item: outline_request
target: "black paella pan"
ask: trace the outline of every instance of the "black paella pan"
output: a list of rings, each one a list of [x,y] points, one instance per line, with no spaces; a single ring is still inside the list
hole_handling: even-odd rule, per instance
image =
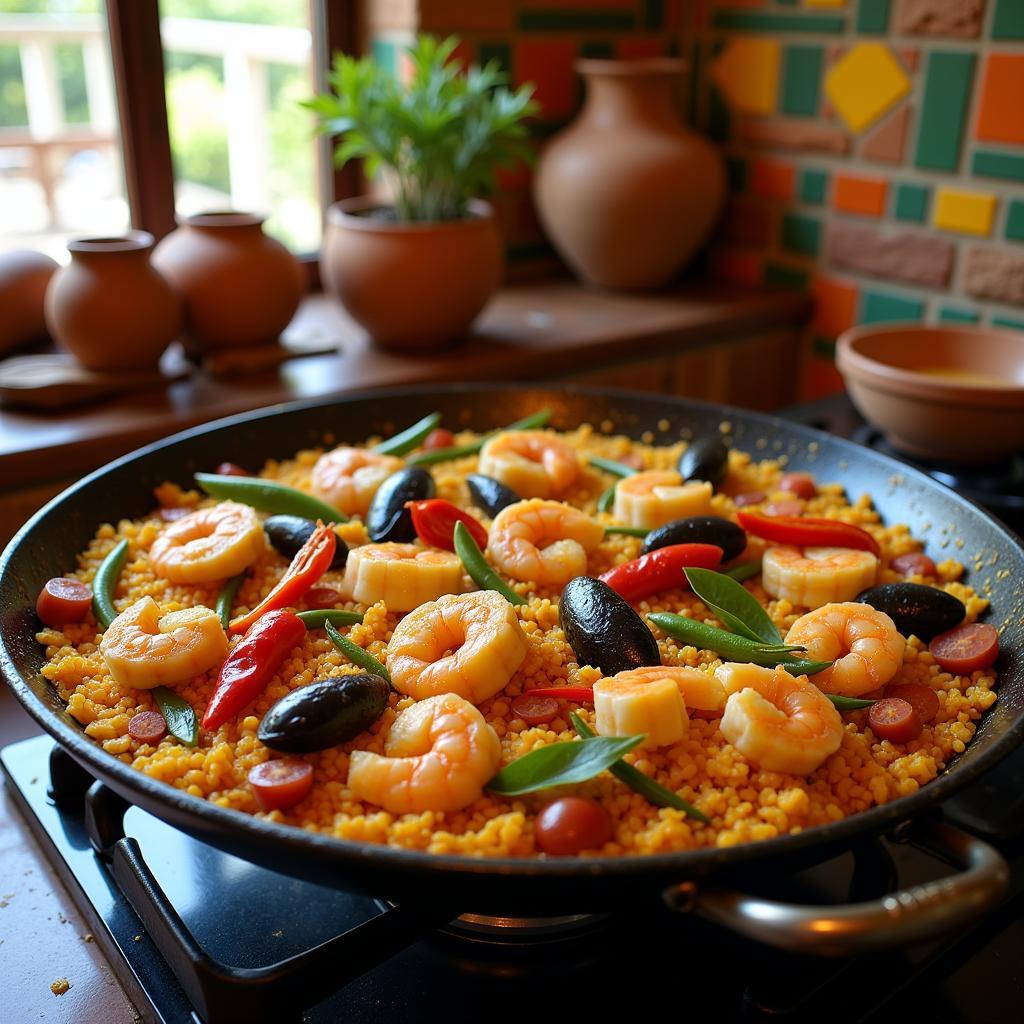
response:
[[[715,405],[628,393],[461,385],[440,389],[379,392],[332,401],[294,404],[225,419],[169,437],[96,471],[48,503],[15,537],[0,560],[0,665],[10,687],[31,715],[91,774],[119,797],[224,850],[265,866],[329,886],[365,892],[407,905],[447,907],[453,914],[552,915],[608,910],[662,894],[673,907],[689,906],[776,945],[830,952],[904,943],[961,923],[1001,895],[1006,869],[996,851],[940,822],[934,813],[939,802],[981,775],[1024,737],[1024,551],[1018,539],[974,504],[916,471],[873,451],[779,419]],[[153,488],[167,479],[188,485],[193,474],[227,460],[253,466],[307,447],[389,433],[436,409],[446,425],[488,430],[544,407],[554,409],[552,426],[569,429],[585,421],[639,438],[648,431],[660,443],[725,431],[735,446],[757,458],[786,455],[789,466],[844,485],[851,498],[868,493],[886,522],[906,522],[936,560],[954,555],[968,566],[967,581],[992,600],[989,620],[1001,630],[999,701],[985,716],[966,752],[919,792],[828,825],[758,843],[645,857],[536,859],[483,859],[434,855],[328,838],[216,806],[135,771],[89,740],[42,676],[43,650],[36,642],[35,597],[46,580],[69,571],[101,522],[142,515],[153,508]],[[872,903],[839,908],[801,908],[738,896],[746,880],[819,860],[914,818],[924,838],[966,869],[952,880]]]

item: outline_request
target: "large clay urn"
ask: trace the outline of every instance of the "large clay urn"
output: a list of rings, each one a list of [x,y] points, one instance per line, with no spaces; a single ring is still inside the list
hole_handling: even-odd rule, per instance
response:
[[[282,244],[263,233],[263,217],[249,213],[232,211],[205,213],[179,219],[179,227],[159,243],[153,257],[154,266],[167,278],[183,303],[186,341],[189,351],[275,343],[297,309],[305,285],[299,263]]]
[[[78,239],[67,243],[72,262],[55,273],[45,295],[45,320],[51,335],[87,368],[100,371],[155,369],[164,350],[177,334],[181,320],[180,305],[167,282],[156,272],[149,259],[155,240],[148,232],[134,231],[120,237]]]
[[[677,112],[673,90],[686,65],[680,60],[666,58],[625,61],[580,59],[574,66],[586,80],[587,98],[577,119],[552,139],[541,155],[533,192],[543,228],[562,257],[583,280],[608,288],[647,289],[665,285],[681,271],[706,238],[718,215],[726,191],[723,161],[710,144],[684,126]]]
[[[26,343],[46,337],[46,328],[44,316],[44,299],[48,284],[58,265],[52,258],[40,252],[28,250],[16,250],[0,254],[0,356]]]
[[[492,207],[483,201],[471,201],[468,216],[457,220],[429,222],[397,220],[372,196],[341,201],[329,207],[321,263],[323,285],[339,298],[352,318],[365,328],[374,342],[389,349],[411,352],[439,350],[459,342],[497,287],[503,273],[503,247]]]

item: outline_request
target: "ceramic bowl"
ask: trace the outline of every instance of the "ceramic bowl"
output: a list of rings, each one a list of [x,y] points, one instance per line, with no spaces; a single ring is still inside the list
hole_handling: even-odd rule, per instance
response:
[[[901,452],[926,459],[975,464],[998,461],[1024,449],[1024,333],[1010,330],[955,326],[889,325],[848,329],[838,340],[837,363],[854,404],[865,418],[883,432],[888,441]]]

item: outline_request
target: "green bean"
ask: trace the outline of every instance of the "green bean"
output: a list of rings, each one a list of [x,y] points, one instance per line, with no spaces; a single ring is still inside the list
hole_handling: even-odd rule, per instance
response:
[[[126,538],[120,541],[107,555],[100,564],[93,581],[93,614],[105,631],[118,615],[113,603],[113,595],[128,553],[129,543]]]
[[[708,819],[701,811],[673,792],[620,758],[607,769],[621,781],[656,806],[665,806],[683,811],[686,815],[704,823],[708,823]],[[570,718],[577,733],[584,739],[594,738],[595,734],[576,713],[570,713]]]
[[[419,445],[438,424],[441,420],[441,413],[434,412],[420,420],[405,430],[374,446],[373,451],[379,454],[399,456],[405,455]]]
[[[647,536],[650,531],[646,528],[638,527],[609,527],[605,529],[605,535],[622,535],[643,538]]]
[[[633,475],[637,473],[636,469],[623,463],[608,459],[596,456],[590,456],[588,461],[592,466],[617,477],[622,478]]]
[[[487,562],[483,554],[464,523],[456,522],[454,530],[454,548],[467,572],[477,585],[483,589],[492,590],[500,594],[513,605],[526,604],[527,600],[505,584],[498,574]]]
[[[612,484],[600,496],[597,503],[597,508],[599,512],[610,512],[614,503],[616,484]]]
[[[722,570],[722,574],[730,577],[738,582],[742,582],[756,575],[760,572],[762,567],[760,561],[753,561],[740,564],[726,570]]]
[[[325,621],[324,627],[329,637],[338,650],[342,653],[352,662],[365,670],[386,680],[390,685],[391,677],[384,665],[362,648],[340,633],[330,621]]]
[[[876,700],[871,700],[847,697],[841,695],[829,693],[825,695],[839,711],[849,711],[858,710],[869,707],[875,704]]]
[[[552,415],[551,410],[545,409],[510,424],[506,427],[488,432],[475,441],[466,444],[419,453],[407,459],[408,464],[423,466],[456,459],[479,452],[488,439],[501,432],[532,429],[546,425]]]
[[[319,519],[326,523],[347,522],[347,517],[338,510],[310,495],[280,483],[255,477],[239,477],[196,472],[195,480],[204,491],[215,497],[239,502],[272,514],[289,514],[315,521]]]
[[[246,577],[247,573],[243,572],[226,581],[217,598],[215,608],[224,629],[228,629],[231,616],[231,612],[236,594]]]
[[[323,628],[328,622],[335,626],[347,626],[362,623],[364,616],[360,613],[334,609],[316,609],[297,613],[298,617],[306,626],[307,630]]]

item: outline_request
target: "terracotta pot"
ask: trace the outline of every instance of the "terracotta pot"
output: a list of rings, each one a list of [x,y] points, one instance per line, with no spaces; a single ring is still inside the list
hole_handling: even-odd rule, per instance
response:
[[[305,288],[302,272],[297,260],[283,245],[262,232],[263,218],[254,214],[230,211],[206,213],[179,219],[179,227],[159,243],[153,257],[154,266],[167,278],[183,303],[185,332],[190,351],[274,343],[292,318]]]
[[[42,253],[29,250],[14,250],[0,255],[0,356],[24,344],[45,337],[47,333],[44,314],[44,302],[47,286],[58,265],[53,259]]]
[[[350,315],[366,329],[376,344],[402,351],[437,350],[458,343],[498,286],[503,272],[503,246],[491,205],[477,200],[470,204],[471,216],[456,221],[404,222],[371,216],[382,204],[370,196],[338,202],[329,208],[321,262],[321,276],[325,286],[339,298]]]
[[[666,284],[681,271],[707,237],[726,195],[725,173],[721,157],[710,144],[681,124],[674,101],[674,85],[686,66],[682,60],[664,58],[631,61],[579,60],[574,66],[587,82],[587,97],[579,117],[545,146],[534,181],[534,197],[543,227],[561,256],[580,277],[599,286],[626,289],[654,288]]]
[[[155,240],[148,232],[132,231],[121,237],[77,239],[68,243],[71,263],[55,272],[45,297],[45,315],[50,334],[86,367],[95,370],[149,369],[156,368],[161,355],[177,334],[181,321],[180,305],[167,282],[155,271],[149,259]]]

